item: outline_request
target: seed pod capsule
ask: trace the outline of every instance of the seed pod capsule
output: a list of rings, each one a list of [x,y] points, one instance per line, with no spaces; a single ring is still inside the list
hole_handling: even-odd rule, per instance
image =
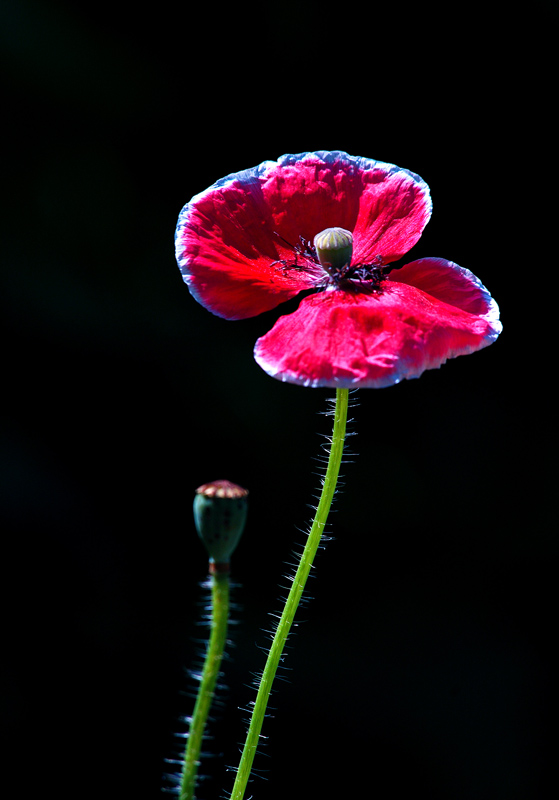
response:
[[[315,236],[313,242],[319,261],[329,274],[334,274],[345,266],[351,263],[353,251],[353,236],[351,232],[345,229],[338,227],[332,227],[324,230]]]
[[[210,568],[211,572],[220,571],[218,567],[227,565],[241,537],[246,521],[248,503],[247,498],[248,494],[247,490],[229,481],[219,480],[197,487],[193,505],[195,526],[198,534],[205,546],[210,556]]]

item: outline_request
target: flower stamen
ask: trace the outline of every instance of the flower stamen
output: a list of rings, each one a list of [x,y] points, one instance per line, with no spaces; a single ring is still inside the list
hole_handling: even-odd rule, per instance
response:
[[[386,278],[387,272],[391,270],[389,267],[383,267],[383,259],[381,255],[377,255],[370,264],[359,263],[351,265],[347,265],[336,277],[337,282],[339,283],[345,280],[352,280],[366,283],[375,288],[379,287],[381,282]]]
[[[273,234],[283,241],[294,253],[294,260],[288,261],[285,259],[278,259],[272,262],[270,266],[277,264],[281,264],[284,272],[289,269],[295,269],[310,272],[315,272],[315,266],[319,263],[314,246],[300,235],[298,245],[294,245],[282,236],[276,230]],[[299,264],[299,258],[302,258],[307,264]]]

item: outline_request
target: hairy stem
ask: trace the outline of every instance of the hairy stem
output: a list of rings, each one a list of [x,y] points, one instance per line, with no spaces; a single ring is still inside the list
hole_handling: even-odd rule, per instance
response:
[[[230,800],[243,800],[259,740],[265,714],[275,675],[299,604],[326,524],[337,482],[343,451],[347,418],[348,396],[348,389],[337,389],[333,433],[327,469],[319,502],[309,535],[268,655],[267,661],[261,678],[245,743]]]
[[[211,585],[212,607],[211,630],[201,680],[189,731],[180,787],[179,800],[193,800],[202,742],[207,719],[214,695],[226,641],[229,609],[229,572],[213,569],[211,573]]]

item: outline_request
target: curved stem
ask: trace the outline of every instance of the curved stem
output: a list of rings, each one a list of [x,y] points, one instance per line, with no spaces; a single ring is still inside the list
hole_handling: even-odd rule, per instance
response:
[[[245,792],[259,740],[267,705],[278,666],[317,550],[325,527],[335,490],[342,458],[347,417],[348,397],[348,389],[337,389],[333,434],[327,469],[319,502],[309,535],[269,652],[266,664],[261,678],[245,743],[230,800],[242,800]]]
[[[226,641],[229,609],[229,571],[219,571],[221,565],[210,564],[211,578],[212,606],[211,630],[200,685],[190,726],[186,748],[179,795],[180,800],[193,800],[201,748],[205,727],[214,695]]]

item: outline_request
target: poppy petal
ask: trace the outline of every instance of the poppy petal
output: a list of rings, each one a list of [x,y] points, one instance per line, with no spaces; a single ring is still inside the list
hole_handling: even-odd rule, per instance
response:
[[[417,242],[430,217],[432,206],[428,186],[420,177],[409,171],[387,163],[349,155],[340,151],[317,151],[302,154],[281,156],[276,165],[269,164],[262,188],[264,198],[282,235],[289,241],[297,241],[299,235],[312,242],[316,234],[329,227],[341,227],[354,233],[354,262],[366,263],[381,255],[385,264],[398,259]]]
[[[279,318],[271,331],[257,341],[255,348],[255,359],[268,374],[282,380],[307,386],[337,386],[379,388],[395,384],[406,378],[417,378],[427,369],[437,368],[449,358],[474,352],[492,343],[500,331],[498,320],[466,310],[438,299],[414,286],[394,281],[384,281],[378,290],[335,289],[305,297],[295,313]]]
[[[439,300],[468,312],[482,316],[495,323],[497,329],[495,338],[501,330],[501,325],[499,321],[499,309],[496,303],[482,283],[472,272],[450,261],[440,258],[422,258],[407,264],[390,273],[389,279],[394,281],[408,284],[417,288]]]
[[[430,216],[431,204],[427,185],[415,174],[390,164],[352,156],[342,152],[317,151],[283,156],[276,162],[267,161],[254,168],[227,176],[191,200],[181,212],[176,233],[176,255],[183,277],[196,299],[214,313],[229,319],[242,319],[270,309],[304,289],[316,286],[325,275],[319,266],[295,251],[327,227],[341,227],[354,232],[354,261],[367,264],[380,255],[385,264],[398,259],[415,244]]]
[[[381,255],[384,265],[398,260],[416,244],[431,216],[432,204],[428,185],[416,174],[393,165],[360,158],[360,177],[362,184],[358,217],[352,228],[354,239],[353,262],[365,264],[370,263]]]
[[[300,258],[301,268],[286,269],[281,260],[294,261],[294,254],[275,233],[277,226],[262,194],[261,176],[265,174],[270,162],[265,162],[258,167],[228,176],[191,199],[180,214],[175,237],[176,256],[183,277],[195,299],[215,314],[230,319],[242,319],[262,313],[293,297],[303,289],[313,286],[318,282],[316,275],[305,270],[306,264]]]

